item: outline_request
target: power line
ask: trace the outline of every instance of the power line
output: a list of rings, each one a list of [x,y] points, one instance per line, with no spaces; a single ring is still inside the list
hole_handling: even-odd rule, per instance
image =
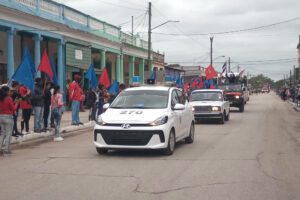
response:
[[[218,32],[202,33],[189,34],[185,34],[183,35],[196,36],[200,36],[217,35],[221,35],[234,33],[238,33],[251,31],[258,30],[275,26],[291,22],[295,21],[300,20],[300,17],[297,17],[290,19],[274,23],[266,25],[256,27],[241,29],[237,30],[225,31]],[[168,33],[153,32],[153,34],[164,35],[180,36],[184,34]]]
[[[130,20],[128,20],[118,25],[121,26],[125,24],[130,23],[132,22],[131,18]],[[134,19],[138,19],[142,16],[145,15],[145,12],[144,12],[139,15],[138,16],[134,16]]]

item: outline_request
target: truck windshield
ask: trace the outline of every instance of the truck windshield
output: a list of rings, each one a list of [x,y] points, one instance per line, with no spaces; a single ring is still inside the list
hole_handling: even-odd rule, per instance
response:
[[[242,86],[239,84],[231,84],[227,85],[219,85],[218,88],[219,89],[223,90],[227,92],[238,92],[242,91]]]
[[[220,92],[196,92],[191,94],[191,101],[222,101],[222,93]]]
[[[168,100],[169,92],[167,91],[147,90],[138,90],[134,91],[124,91],[118,96],[116,98],[111,105],[110,108],[116,108],[121,109],[126,108],[130,108],[151,109],[155,109],[166,108],[168,104]]]

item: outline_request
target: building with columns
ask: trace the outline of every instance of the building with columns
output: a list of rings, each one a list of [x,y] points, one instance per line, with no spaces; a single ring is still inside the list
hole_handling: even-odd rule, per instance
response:
[[[20,63],[22,57],[24,46],[27,45],[36,67],[38,66],[41,58],[42,51],[47,50],[48,54],[53,60],[57,75],[59,84],[64,89],[67,81],[72,81],[74,73],[80,73],[83,77],[92,63],[94,66],[98,78],[105,66],[106,67],[111,81],[116,80],[121,83],[128,85],[132,82],[133,76],[140,76],[141,82],[144,82],[144,73],[145,69],[152,69],[152,57],[148,67],[147,56],[147,51],[148,45],[147,41],[142,40],[138,35],[134,36],[129,35],[121,31],[120,27],[109,24],[65,5],[49,0],[0,0],[0,83],[5,82],[11,78],[14,72]],[[87,80],[84,85],[88,85]]]

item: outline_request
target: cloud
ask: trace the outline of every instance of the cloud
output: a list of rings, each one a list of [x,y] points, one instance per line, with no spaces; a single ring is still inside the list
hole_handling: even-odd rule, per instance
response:
[[[153,48],[161,52],[165,52],[167,62],[177,61],[189,64],[206,65],[209,60],[209,36],[187,36],[191,33],[203,33],[235,30],[260,26],[273,23],[300,16],[299,12],[300,0],[252,0],[250,1],[240,0],[155,0],[152,1],[153,7],[153,18],[152,25],[154,26],[169,20],[180,20],[180,23],[170,23],[155,30],[154,32],[182,34],[181,36],[173,36],[153,34]],[[300,20],[256,31],[251,31],[237,34],[221,35],[216,35],[214,39],[214,56],[224,55],[240,62],[252,60],[262,60],[286,58],[297,58],[297,51],[296,47],[298,43],[300,30]],[[148,2],[145,0],[85,0],[83,4],[81,0],[60,0],[60,2],[86,13],[113,24],[118,25],[131,19],[131,16],[138,16],[145,12]],[[256,74],[263,73],[276,80],[283,77],[283,74],[288,74],[293,65],[297,65],[296,61],[292,62],[280,63],[271,64],[242,65],[246,70],[252,74]],[[141,25],[136,30],[147,40],[147,19],[141,17],[135,20],[135,26]],[[130,31],[131,27],[130,22],[121,28],[125,31]],[[223,62],[225,58],[219,58],[217,62]],[[221,64],[216,64],[219,70]],[[124,8],[130,7],[135,9]]]

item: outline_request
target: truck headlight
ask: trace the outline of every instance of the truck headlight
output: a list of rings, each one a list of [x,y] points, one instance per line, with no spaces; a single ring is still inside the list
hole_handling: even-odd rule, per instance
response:
[[[239,96],[235,96],[236,99],[239,99],[241,97]]]
[[[166,124],[168,120],[168,116],[163,116],[157,119],[153,122],[150,123],[151,126],[157,126],[161,125]]]
[[[213,111],[221,111],[221,107],[219,106],[212,106],[211,109]]]
[[[103,120],[101,115],[99,115],[96,123],[101,126],[105,126],[106,124]]]

